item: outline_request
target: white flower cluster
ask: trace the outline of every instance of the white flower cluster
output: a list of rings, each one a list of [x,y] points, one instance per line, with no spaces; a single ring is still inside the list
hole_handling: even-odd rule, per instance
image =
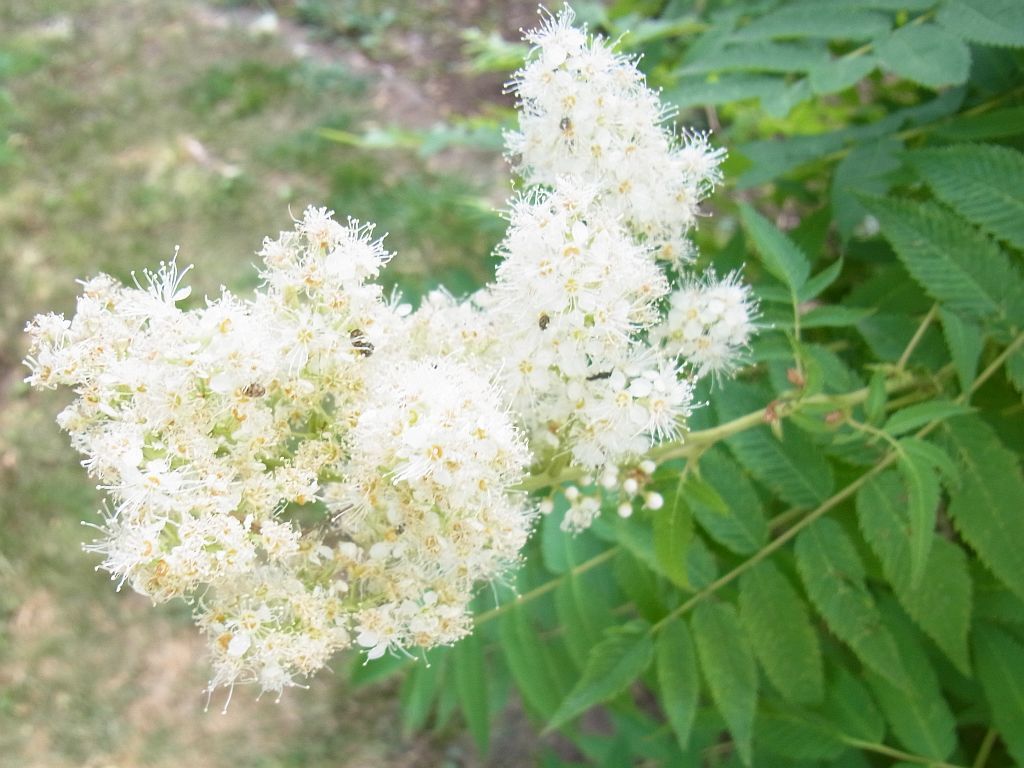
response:
[[[37,387],[70,386],[79,396],[58,418],[111,502],[95,549],[114,578],[159,602],[181,596],[192,604],[216,662],[211,687],[251,681],[276,692],[321,668],[336,650],[356,644],[374,658],[390,650],[452,643],[471,629],[467,608],[477,583],[498,578],[515,560],[528,535],[533,510],[516,488],[529,464],[541,473],[568,460],[593,475],[626,515],[654,468],[642,456],[655,441],[678,438],[692,407],[693,384],[700,376],[730,371],[753,329],[754,303],[739,277],[689,276],[684,261],[699,202],[717,180],[721,155],[701,134],[676,134],[665,123],[670,115],[629,58],[574,26],[568,9],[527,35],[536,49],[513,83],[520,105],[520,130],[507,136],[529,188],[512,203],[495,281],[463,302],[440,290],[428,296],[416,312],[385,297],[375,280],[390,257],[369,225],[338,223],[327,209],[310,207],[293,230],[263,242],[262,288],[246,301],[227,293],[187,312],[176,305],[189,296],[173,261],[129,288],[104,275],[86,282],[73,320],[41,315],[31,325],[30,382]],[[567,529],[585,529],[601,510],[601,501],[571,488]],[[643,505],[657,510],[662,497],[644,490]]]
[[[651,331],[651,338],[670,355],[685,360],[692,368],[697,377],[731,372],[754,329],[753,318],[757,308],[748,288],[740,282],[739,275],[734,272],[719,280],[712,270],[701,278],[688,280],[671,294],[669,310],[663,321]]]
[[[605,215],[622,221],[646,241],[659,258],[672,261],[687,259],[691,249],[686,237],[699,215],[698,205],[720,179],[719,164],[725,152],[711,148],[705,134],[693,132],[675,133],[669,123],[675,111],[661,102],[658,93],[648,88],[633,59],[616,52],[613,45],[573,26],[574,14],[568,8],[525,35],[535,48],[531,60],[513,79],[512,86],[520,107],[519,130],[506,135],[509,156],[521,171],[527,183],[553,185],[563,175],[585,180],[599,188]]]
[[[32,322],[31,384],[74,386],[79,396],[58,419],[113,502],[95,549],[114,578],[159,602],[180,596],[194,601],[198,623],[209,636],[217,667],[212,685],[252,680],[275,692],[321,667],[333,653],[355,641],[377,654],[390,647],[452,643],[470,629],[466,608],[476,581],[496,578],[514,561],[528,533],[530,517],[524,499],[509,492],[529,462],[525,444],[487,379],[447,359],[411,363],[396,335],[403,331],[402,309],[382,300],[380,287],[365,280],[376,275],[389,257],[366,226],[338,224],[325,209],[309,208],[295,230],[263,244],[265,289],[245,303],[227,293],[198,309],[183,312],[175,304],[189,295],[173,262],[147,277],[147,287],[128,288],[103,275],[86,283],[72,322],[50,314]]]
[[[613,45],[573,26],[572,10],[563,10],[526,36],[535,45],[529,60],[511,82],[519,102],[520,130],[506,134],[508,151],[530,186],[511,206],[508,231],[497,252],[502,258],[494,283],[462,303],[442,292],[431,295],[413,319],[413,342],[427,354],[454,354],[496,373],[531,442],[537,462],[542,466],[563,453],[589,471],[603,473],[639,456],[659,440],[676,438],[691,410],[693,382],[706,374],[729,372],[750,336],[755,308],[748,290],[734,274],[719,282],[711,272],[702,278],[687,276],[683,257],[692,251],[685,238],[697,217],[697,204],[714,186],[723,152],[711,149],[703,135],[674,133],[665,123],[670,114],[630,59],[615,52]],[[674,293],[664,268],[667,259],[683,284]],[[699,307],[699,338],[693,338],[692,304]],[[589,502],[582,521],[598,512]]]

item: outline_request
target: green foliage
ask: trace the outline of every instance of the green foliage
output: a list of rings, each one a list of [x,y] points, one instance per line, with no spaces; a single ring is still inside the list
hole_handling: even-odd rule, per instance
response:
[[[948,424],[944,431],[943,439],[960,464],[963,481],[960,487],[951,490],[949,512],[957,529],[984,564],[1018,596],[1024,598],[1024,551],[1018,545],[1024,535],[1024,518],[1019,504],[1024,497],[1024,481],[1017,456],[1004,447],[993,429],[976,417],[963,417]]]
[[[867,208],[880,222],[883,233],[893,246],[907,270],[933,298],[949,310],[982,321],[1024,323],[1024,281],[1008,257],[993,243],[947,210],[933,203],[919,203],[890,199],[865,200]]]
[[[709,405],[696,410],[686,439],[665,449],[651,483],[665,505],[621,518],[611,497],[590,532],[571,536],[559,528],[562,497],[555,486],[556,512],[540,522],[516,581],[520,600],[498,603],[496,627],[480,621],[485,670],[505,669],[539,730],[560,730],[590,765],[821,765],[869,767],[934,763],[1005,768],[1024,761],[1024,553],[1022,390],[1024,382],[1024,6],[1012,0],[777,0],[664,4],[621,0],[605,8],[590,3],[577,10],[600,29],[642,54],[649,80],[684,109],[682,124],[707,121],[730,152],[724,191],[694,237],[719,271],[741,267],[761,300],[762,328],[750,351],[751,367],[698,393]],[[506,62],[523,51],[476,36],[477,56]],[[395,133],[401,146],[421,150],[426,136]],[[435,133],[470,147],[476,139],[453,128]],[[465,702],[487,697],[460,691],[465,720],[481,740]]]
[[[894,615],[888,622],[896,639],[902,661],[913,685],[897,687],[888,679],[869,671],[867,680],[879,704],[900,743],[912,753],[936,760],[944,760],[950,756],[956,745],[954,717],[941,693],[937,676],[923,649],[917,642],[911,630]]]
[[[485,673],[484,657],[480,639],[478,635],[470,635],[459,643],[454,650],[452,662],[454,669],[455,686],[458,694],[459,705],[471,733],[480,751],[485,754],[489,746],[490,729],[490,716],[487,692],[487,677]]]
[[[653,656],[653,642],[646,623],[635,622],[609,630],[598,644],[593,647],[579,680],[559,706],[548,722],[548,729],[558,728],[572,720],[590,708],[619,694],[647,669]]]
[[[656,643],[656,660],[658,684],[662,698],[662,705],[680,746],[684,751],[688,748],[697,710],[700,688],[699,670],[695,647],[688,626],[684,621],[678,620],[672,622],[661,631]]]
[[[692,508],[687,496],[693,495],[689,488],[695,484],[684,475],[679,478],[661,510],[656,511],[653,529],[655,554],[661,571],[675,584],[685,589],[690,586],[686,566],[686,553],[693,534]]]
[[[712,698],[726,723],[744,763],[750,765],[752,757],[752,733],[757,697],[757,674],[753,654],[743,632],[735,610],[731,605],[704,603],[697,607],[692,619],[692,628],[704,676]]]
[[[917,151],[911,154],[911,162],[915,170],[929,186],[937,197],[987,233],[1019,249],[1024,248],[1024,155],[1013,149],[997,146],[971,145]]]
[[[799,704],[819,704],[824,696],[823,665],[818,638],[811,623],[809,613],[805,602],[772,562],[764,562],[742,576],[739,583],[739,609],[742,622],[751,640],[755,654],[770,681],[786,700]]]
[[[914,585],[912,578],[912,563],[904,489],[896,472],[888,471],[868,481],[859,492],[857,498],[857,512],[864,537],[881,563],[883,574],[903,608],[965,674],[969,674],[967,642],[971,616],[972,586],[963,549],[932,533],[931,551],[921,576]]]
[[[895,74],[922,85],[933,88],[964,83],[967,78],[971,62],[969,49],[960,37],[936,25],[907,26],[895,30],[877,44],[877,54],[881,63]]]
[[[994,627],[982,625],[976,635],[975,644],[975,655],[978,672],[995,724],[1004,735],[1009,752],[1019,763],[1024,762],[1024,645],[1005,632]]]
[[[757,479],[770,488],[790,505],[811,507],[821,502],[829,496],[834,486],[834,480],[831,468],[808,436],[791,424],[784,426],[784,436],[781,441],[765,426],[757,427],[730,437],[727,443],[742,465]],[[718,401],[718,412],[723,422],[749,412],[765,408],[770,400],[761,390],[738,382],[730,385],[730,399]]]
[[[768,221],[749,206],[740,205],[740,214],[746,230],[754,244],[767,270],[788,287],[793,295],[797,295],[807,279],[810,269],[810,265],[806,257],[797,246]]]
[[[949,0],[939,9],[938,22],[970,41],[990,45],[1023,47],[1024,43],[1024,9],[1013,0]]]
[[[795,550],[799,570],[812,603],[837,637],[849,646],[866,667],[874,671],[898,688],[912,689],[913,684],[904,667],[894,639],[885,624],[865,581],[864,567],[850,538],[835,521],[825,519],[818,521],[798,537]]]

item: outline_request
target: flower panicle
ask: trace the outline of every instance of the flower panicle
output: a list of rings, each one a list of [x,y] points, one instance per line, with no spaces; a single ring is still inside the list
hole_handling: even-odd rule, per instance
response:
[[[647,84],[632,58],[577,25],[565,9],[525,34],[533,52],[510,83],[518,101],[519,127],[505,139],[527,186],[510,204],[495,281],[462,300],[438,289],[414,312],[376,281],[392,257],[370,223],[337,220],[328,208],[309,206],[288,230],[262,241],[259,289],[245,301],[225,290],[195,307],[176,258],[126,285],[104,274],[84,282],[73,318],[43,314],[29,323],[28,382],[38,388],[71,387],[77,397],[58,417],[90,476],[109,495],[96,540],[88,546],[116,582],[159,601],[188,600],[214,660],[211,689],[250,682],[276,694],[307,679],[341,648],[360,647],[369,657],[453,643],[471,630],[469,604],[478,583],[497,580],[518,562],[535,514],[533,502],[517,489],[528,469],[567,459],[616,498],[620,515],[630,515],[636,498],[656,510],[664,500],[646,486],[654,469],[642,456],[657,442],[682,437],[699,377],[731,373],[754,328],[756,304],[738,274],[692,276],[690,232],[700,214],[699,203],[720,181],[721,152],[704,133],[672,127],[673,112]],[[602,508],[600,497],[572,490],[563,528],[576,531],[588,527]]]

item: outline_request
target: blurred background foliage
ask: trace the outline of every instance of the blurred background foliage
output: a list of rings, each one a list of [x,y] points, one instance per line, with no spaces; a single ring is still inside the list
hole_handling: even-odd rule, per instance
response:
[[[774,436],[763,426],[701,456],[700,476],[727,504],[687,505],[677,463],[658,474],[672,515],[686,515],[685,574],[650,537],[663,518],[604,519],[592,532],[569,539],[551,516],[543,520],[513,586],[532,600],[516,607],[507,588],[480,595],[480,630],[473,640],[429,654],[430,666],[387,658],[365,666],[356,658],[276,705],[238,693],[228,713],[202,715],[203,649],[184,608],[154,610],[140,597],[118,594],[78,548],[98,499],[51,419],[61,399],[30,393],[21,385],[22,325],[35,311],[72,309],[76,278],[104,270],[121,278],[174,254],[195,265],[195,294],[254,286],[253,252],[309,202],[377,223],[397,255],[385,277],[413,300],[438,283],[464,294],[489,278],[509,185],[500,152],[502,128],[515,119],[501,85],[526,54],[516,32],[536,19],[533,2],[312,0],[221,1],[0,0],[0,766],[166,766],[699,765],[875,766],[900,763],[1008,766],[1023,760],[1024,693],[994,680],[1024,680],[1024,568],[989,535],[948,514],[947,506],[987,507],[976,495],[993,486],[1004,499],[1002,540],[1021,541],[1023,485],[1016,457],[1024,448],[1024,354],[1020,354],[1018,287],[1024,222],[1024,5],[1015,0],[621,0],[575,4],[580,17],[638,55],[651,83],[681,108],[679,123],[715,132],[715,144],[729,148],[725,188],[712,199],[696,238],[704,263],[743,270],[762,298],[765,326],[743,379],[705,394],[714,404],[695,415],[696,430],[788,398],[866,390],[855,416],[880,433],[891,414],[928,398],[969,400],[980,412],[944,438],[954,460],[958,438],[992,466],[941,491],[936,541],[949,577],[927,611],[907,595],[853,496],[836,504],[835,526],[771,559],[771,572],[725,584],[687,623],[670,620],[656,652],[636,640],[759,552],[880,460],[889,439],[823,425],[822,414],[800,414]],[[870,609],[862,626],[838,626],[805,574],[817,555],[850,566],[840,577]],[[911,693],[867,675],[857,632],[880,625],[896,639],[904,665],[920,683]],[[766,648],[758,639],[757,589],[784,603],[810,635]],[[907,507],[906,479],[885,473],[863,492]],[[615,652],[604,689],[587,688],[597,647]],[[891,398],[884,385],[906,372],[919,388]],[[928,411],[924,426],[960,411]],[[665,698],[674,685],[694,699]],[[553,716],[562,727],[537,736]]]

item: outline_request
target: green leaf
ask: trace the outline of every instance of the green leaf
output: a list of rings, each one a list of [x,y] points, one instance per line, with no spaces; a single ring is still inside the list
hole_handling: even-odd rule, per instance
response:
[[[656,643],[656,663],[658,684],[663,708],[681,749],[685,752],[688,747],[698,703],[700,684],[696,652],[690,632],[685,622],[675,619],[661,630]]]
[[[1024,600],[1018,597],[1000,583],[978,584],[974,608],[974,617],[1006,625],[1024,625]]]
[[[865,318],[873,314],[875,310],[871,308],[855,308],[836,305],[838,306],[821,306],[813,308],[801,316],[800,321],[801,328],[805,329],[827,327],[847,327],[855,325]]]
[[[555,591],[555,605],[560,625],[565,629],[565,643],[571,657],[578,667],[582,668],[591,648],[599,641],[604,629],[613,622],[604,590],[588,589],[584,581],[590,574],[582,576],[566,573]]]
[[[541,555],[545,568],[553,574],[564,574],[577,565],[600,553],[606,547],[589,531],[573,533],[562,530],[561,525],[568,504],[560,494],[555,509],[540,520]]]
[[[840,734],[832,723],[816,714],[800,710],[773,706],[761,709],[757,714],[755,730],[755,740],[759,747],[790,760],[833,760],[849,748],[840,739]]]
[[[850,58],[840,57],[811,69],[809,73],[809,80],[813,93],[817,95],[824,95],[845,90],[853,86],[873,71],[877,65],[877,59],[870,54]]]
[[[917,641],[911,628],[898,619],[898,613],[887,611],[888,624],[896,637],[903,663],[913,682],[911,687],[897,687],[881,676],[869,671],[867,680],[900,743],[913,753],[937,760],[948,759],[956,746],[956,721],[940,691],[938,680],[925,652]]]
[[[903,145],[900,140],[888,136],[878,140],[857,145],[838,163],[833,174],[831,188],[831,199],[833,215],[842,239],[848,240],[867,215],[867,211],[859,199],[858,194],[882,195],[888,192],[891,185],[890,176],[902,166]]]
[[[605,547],[590,531],[584,531],[574,536],[551,524],[553,518],[557,524],[558,516],[553,512],[544,519],[542,534],[544,561],[550,571],[552,562],[560,568],[553,573],[562,573],[562,580],[555,591],[554,602],[560,625],[565,629],[565,644],[574,662],[581,669],[591,648],[598,642],[603,631],[612,621],[607,590],[596,580],[607,576],[601,571],[594,571],[581,575],[573,574],[572,569],[601,552]]]
[[[946,210],[932,203],[919,203],[889,198],[863,198],[866,207],[879,221],[883,234],[890,242],[907,270],[930,296],[958,314],[981,319],[1004,318],[1015,324],[1024,321],[1024,281],[1001,250],[991,241]]]
[[[836,280],[842,271],[843,263],[843,258],[838,258],[826,268],[816,275],[808,279],[798,294],[798,298],[800,302],[805,302],[817,297]]]
[[[761,104],[764,110],[769,116],[781,119],[786,117],[794,107],[812,97],[809,82],[803,78],[790,81],[782,81],[779,87],[772,92],[765,93],[760,98]]]
[[[761,500],[745,472],[720,447],[708,450],[700,459],[700,469],[703,479],[714,490],[717,501],[712,505],[711,500],[696,496],[692,498],[692,506],[695,519],[713,540],[737,554],[751,554],[766,543],[768,534],[767,525]]]
[[[915,457],[925,464],[935,469],[939,474],[945,485],[950,488],[958,487],[960,483],[960,473],[957,465],[949,453],[936,445],[916,437],[904,437],[899,442],[900,448],[906,453]]]
[[[599,517],[595,519],[590,529],[597,535],[609,542],[617,543],[634,556],[645,566],[656,573],[660,573],[660,564],[654,552],[654,542],[653,527],[647,523],[639,521],[636,516],[626,519],[616,516]]]
[[[447,660],[447,655],[443,654],[427,663],[419,663],[405,679],[400,694],[402,730],[407,736],[421,729],[425,725],[438,690]]]
[[[807,279],[810,269],[809,261],[797,246],[770,222],[747,204],[739,204],[740,216],[746,231],[756,247],[767,270],[788,287],[793,295],[797,295]]]
[[[635,605],[640,616],[651,622],[656,622],[662,619],[667,612],[662,598],[662,591],[656,573],[630,551],[626,549],[618,553],[613,560],[613,572],[616,584],[627,598]]]
[[[721,515],[728,515],[730,511],[728,504],[714,487],[699,475],[690,473],[686,480],[684,494],[694,505],[699,504],[714,513]]]
[[[963,319],[957,314],[946,309],[940,309],[940,317],[944,336],[960,382],[961,391],[969,391],[976,377],[978,363],[984,346],[984,337],[977,325]]]
[[[691,622],[704,677],[718,710],[724,719],[744,763],[750,765],[752,758],[752,736],[757,697],[757,674],[754,659],[735,611],[730,605],[719,603],[702,603],[695,609]]]
[[[975,633],[974,654],[980,680],[997,728],[1008,750],[1018,764],[1024,764],[1024,646],[1008,634],[994,627],[981,624]]]
[[[755,654],[771,683],[788,701],[799,704],[818,704],[824,696],[823,668],[820,647],[804,601],[771,561],[765,561],[740,577],[739,609],[742,622],[746,628]]]
[[[711,72],[771,72],[776,73],[805,72],[827,61],[828,52],[824,44],[792,43],[777,43],[764,41],[754,43],[728,46],[708,53],[684,64],[678,71],[680,75],[703,74]]]
[[[946,27],[961,36],[975,42],[990,45],[1023,47],[1024,43],[1024,6],[1017,0],[946,0],[939,12],[938,21]]]
[[[1021,501],[1024,497],[1024,482],[1016,455],[1003,446],[993,429],[978,417],[966,416],[947,422],[943,429],[947,445],[960,464],[962,480],[960,487],[950,491],[949,513],[959,533],[976,552],[984,564],[1019,597],[1024,598],[1024,547],[1024,515],[1021,511]]]
[[[887,376],[884,370],[876,370],[869,383],[869,394],[864,406],[866,415],[869,422],[877,423],[884,415],[884,411],[885,405],[888,399],[888,393],[886,389]]]
[[[967,643],[972,610],[972,582],[968,571],[967,558],[960,547],[938,536],[933,537],[932,547],[923,576],[915,587],[911,582],[910,547],[904,490],[896,472],[891,470],[870,479],[858,492],[856,502],[859,523],[865,539],[878,557],[886,580],[891,584],[897,599],[911,617],[965,675],[970,673]]]
[[[962,115],[936,128],[935,135],[944,139],[967,142],[972,141],[1003,139],[1020,135],[1024,130],[1024,107],[1009,107],[974,115]]]
[[[935,24],[906,25],[894,31],[876,45],[877,56],[885,67],[904,78],[931,88],[960,84],[966,81],[970,71],[971,58],[969,50],[961,38]]]
[[[454,676],[461,711],[471,734],[481,754],[487,754],[489,743],[490,717],[487,687],[487,677],[479,634],[473,633],[464,638],[455,646],[453,654]]]
[[[937,0],[858,0],[858,7],[895,12],[925,11],[930,9],[936,4]],[[829,9],[837,5],[841,6],[846,4],[849,0],[811,0],[810,5],[815,8]]]
[[[917,456],[903,452],[898,459],[898,468],[903,477],[907,491],[907,508],[909,523],[910,578],[912,587],[919,584],[924,573],[933,538],[939,500],[939,485],[937,476],[930,465],[924,462]]]
[[[654,529],[654,551],[661,570],[677,586],[687,590],[690,586],[686,569],[686,553],[693,534],[693,525],[691,509],[686,499],[685,487],[689,484],[684,476],[677,479],[675,491],[666,498],[664,506],[655,512]]]
[[[793,506],[812,507],[818,505],[830,496],[835,485],[831,468],[818,447],[802,432],[789,423],[782,426],[784,438],[781,442],[775,438],[767,426],[756,427],[730,437],[726,442],[743,466],[757,479],[777,493],[784,501]],[[729,397],[720,397],[717,404],[720,421],[727,421],[768,405],[768,399],[756,388],[740,382],[731,382],[728,386]]]
[[[845,735],[865,741],[875,743],[882,742],[885,732],[885,720],[867,689],[862,682],[844,668],[836,668],[834,677],[827,686],[827,698],[823,712],[837,727]]]
[[[785,81],[778,76],[755,74],[726,74],[709,78],[694,76],[680,78],[676,84],[665,92],[663,98],[681,109],[697,105],[710,106],[754,99],[762,99],[777,95],[785,86]]]
[[[914,168],[939,199],[953,208],[962,216],[993,236],[1024,251],[1024,154],[1012,148],[990,145],[962,145],[937,149],[918,150],[908,155]]]
[[[864,569],[856,550],[840,526],[832,520],[825,518],[815,522],[797,537],[795,548],[798,568],[812,603],[838,638],[847,644],[864,664],[900,687],[912,687],[912,681],[908,678],[894,641],[885,626],[873,599],[864,582]]]
[[[635,621],[607,631],[604,639],[592,649],[580,679],[562,702],[546,726],[545,731],[549,732],[561,727],[589,709],[616,696],[624,690],[646,670],[651,661],[653,653],[653,642],[646,622]]]
[[[888,31],[891,25],[889,17],[885,14],[848,6],[834,6],[826,13],[809,12],[805,6],[784,6],[763,15],[735,33],[733,38],[740,40],[754,40],[780,38],[805,38],[854,40],[871,39]]]
[[[501,620],[499,629],[502,649],[516,685],[527,705],[543,718],[548,719],[557,709],[561,698],[568,689],[562,685],[559,675],[555,673],[544,645],[530,626],[524,610],[516,608],[507,613]]]
[[[1010,382],[1020,393],[1024,394],[1024,349],[1018,349],[1006,360],[1005,369],[1007,377]]]

